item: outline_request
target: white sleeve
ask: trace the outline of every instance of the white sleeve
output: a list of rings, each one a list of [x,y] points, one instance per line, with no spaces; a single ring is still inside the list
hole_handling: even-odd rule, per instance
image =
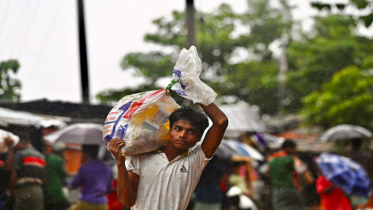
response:
[[[189,151],[189,155],[191,155],[196,162],[197,160],[197,164],[198,168],[202,168],[203,169],[212,158],[207,158],[205,154],[202,149],[201,144],[202,143],[196,143],[198,144]]]
[[[128,156],[125,162],[125,164],[127,171],[131,171],[136,174],[139,175],[140,175],[140,163],[139,156]]]

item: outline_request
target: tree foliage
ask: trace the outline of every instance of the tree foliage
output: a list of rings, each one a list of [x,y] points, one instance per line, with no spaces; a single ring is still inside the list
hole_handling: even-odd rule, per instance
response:
[[[16,74],[19,69],[20,65],[18,61],[16,60],[7,60],[9,61],[4,61],[0,63],[0,100],[15,101],[19,101],[21,96],[20,95],[19,91],[21,87],[21,85],[20,81],[14,78],[14,74]]]
[[[287,76],[288,95],[292,98],[292,105],[288,108],[297,111],[302,105],[300,99],[314,91],[321,90],[322,84],[329,81],[333,74],[349,66],[356,66],[359,68],[366,67],[371,64],[371,53],[373,50],[373,46],[370,39],[356,35],[355,30],[356,26],[354,20],[349,17],[338,15],[331,15],[326,17],[320,17],[316,18],[315,35],[300,41],[292,42],[288,49],[289,65],[290,70]]]
[[[244,100],[252,104],[259,104],[263,112],[271,114],[277,112],[277,76],[278,66],[273,58],[269,45],[280,38],[284,33],[288,33],[292,26],[292,20],[284,15],[289,8],[285,1],[281,1],[283,7],[272,8],[267,0],[250,0],[248,4],[248,11],[243,14],[236,14],[229,5],[223,4],[211,13],[197,12],[196,31],[197,47],[202,61],[204,70],[201,78],[221,96],[232,96],[237,99]],[[157,32],[146,34],[145,41],[159,45],[166,49],[173,49],[172,54],[158,51],[146,53],[131,53],[124,56],[121,65],[124,70],[136,69],[140,76],[147,77],[148,83],[134,90],[128,89],[117,91],[106,91],[97,96],[102,102],[117,101],[125,94],[161,88],[156,85],[159,78],[170,76],[180,51],[185,45],[186,32],[184,12],[173,11],[171,20],[163,17],[153,21],[157,28]]]
[[[372,74],[367,71],[362,71],[356,67],[347,67],[339,72],[335,73],[330,82],[325,83],[320,91],[316,91],[305,97],[303,99],[304,106],[301,113],[305,116],[307,123],[313,125],[319,125],[324,128],[328,128],[340,124],[351,124],[358,125],[372,129],[373,127],[373,119],[369,116],[373,116],[373,79]]]
[[[319,10],[326,10],[330,11],[334,6],[340,10],[340,11],[344,11],[346,7],[351,6],[357,10],[362,12],[354,15],[358,21],[362,21],[366,27],[368,27],[372,24],[373,20],[373,9],[372,11],[373,6],[373,2],[370,0],[349,0],[349,2],[345,3],[344,1],[339,3],[332,3],[316,1],[312,2],[311,5]]]

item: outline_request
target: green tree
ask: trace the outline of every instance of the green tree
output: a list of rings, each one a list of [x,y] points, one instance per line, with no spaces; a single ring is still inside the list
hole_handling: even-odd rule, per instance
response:
[[[320,91],[316,91],[307,96],[302,99],[304,106],[301,111],[305,118],[308,125],[319,125],[326,129],[327,128],[340,124],[352,124],[361,126],[372,129],[373,127],[373,119],[370,117],[373,116],[373,79],[371,71],[362,71],[356,67],[348,67],[334,74],[330,82],[325,83]]]
[[[346,7],[350,6],[356,10],[361,12],[354,13],[354,14],[350,16],[353,17],[358,21],[356,22],[362,21],[366,27],[368,27],[372,24],[373,20],[373,1],[369,0],[350,0],[346,3],[345,1],[338,2],[336,3],[332,3],[316,1],[312,2],[311,5],[319,10],[329,10],[329,11],[334,7],[338,8],[342,13],[344,11]]]
[[[0,100],[17,101],[19,101],[21,96],[20,95],[19,91],[21,87],[21,84],[19,80],[15,79],[13,75],[17,73],[19,69],[20,65],[18,61],[16,60],[7,60],[9,61],[4,61],[0,63]]]
[[[287,78],[288,95],[293,101],[288,107],[289,110],[298,111],[302,106],[300,99],[314,91],[321,90],[322,84],[329,81],[333,74],[349,66],[357,66],[359,69],[372,63],[370,58],[373,50],[373,46],[370,39],[356,35],[355,31],[356,27],[355,22],[352,18],[340,15],[331,15],[326,17],[317,17],[314,32],[314,36],[299,41],[295,41],[291,43],[288,49],[289,65],[289,71]]]
[[[221,96],[232,96],[236,99],[244,100],[250,103],[259,105],[264,113],[277,113],[277,76],[278,68],[277,61],[273,59],[269,45],[280,38],[285,33],[289,33],[292,26],[291,18],[285,17],[290,8],[286,5],[286,1],[281,1],[282,7],[271,8],[268,0],[250,0],[247,13],[237,15],[228,4],[223,4],[212,13],[197,12],[198,21],[196,26],[197,48],[203,63],[204,70],[201,78]],[[185,22],[184,13],[173,11],[171,20],[162,17],[153,21],[158,29],[156,33],[146,34],[145,41],[156,44],[169,49],[174,49],[172,53],[155,52],[145,53],[132,53],[125,55],[121,65],[124,70],[135,69],[139,75],[147,79],[148,83],[136,89],[127,89],[116,91],[105,91],[97,96],[101,102],[116,101],[125,94],[155,89],[159,89],[156,84],[159,78],[170,76],[180,50],[184,47],[186,31],[184,26]],[[238,55],[246,54],[242,57]]]

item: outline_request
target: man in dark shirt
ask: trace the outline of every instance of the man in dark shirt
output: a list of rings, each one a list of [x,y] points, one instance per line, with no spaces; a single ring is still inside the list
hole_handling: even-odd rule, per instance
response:
[[[14,157],[12,177],[11,180],[11,189],[14,193],[15,200],[13,209],[16,210],[32,209],[43,210],[44,208],[44,202],[42,185],[45,181],[45,168],[46,164],[44,156],[38,151],[29,143],[27,135],[20,135],[20,141],[15,147],[16,152]]]
[[[10,178],[12,170],[13,159],[14,153],[13,143],[13,139],[9,137],[4,138],[5,143],[5,147],[6,146],[8,150],[0,159],[0,210],[2,210],[6,208],[8,204],[7,201],[9,200],[10,196],[7,191],[9,189],[10,183]],[[5,157],[7,158],[2,158]]]

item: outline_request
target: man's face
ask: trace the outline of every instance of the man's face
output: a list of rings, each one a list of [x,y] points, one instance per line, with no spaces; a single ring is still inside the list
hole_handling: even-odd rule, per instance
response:
[[[286,150],[285,151],[289,154],[293,154],[295,150],[295,148],[288,147],[284,149]]]
[[[174,122],[173,126],[170,130],[170,142],[175,148],[176,149],[182,150],[186,150],[193,146],[199,141],[201,137],[198,132],[197,128],[191,125],[191,123],[187,120],[182,120],[184,119]]]

